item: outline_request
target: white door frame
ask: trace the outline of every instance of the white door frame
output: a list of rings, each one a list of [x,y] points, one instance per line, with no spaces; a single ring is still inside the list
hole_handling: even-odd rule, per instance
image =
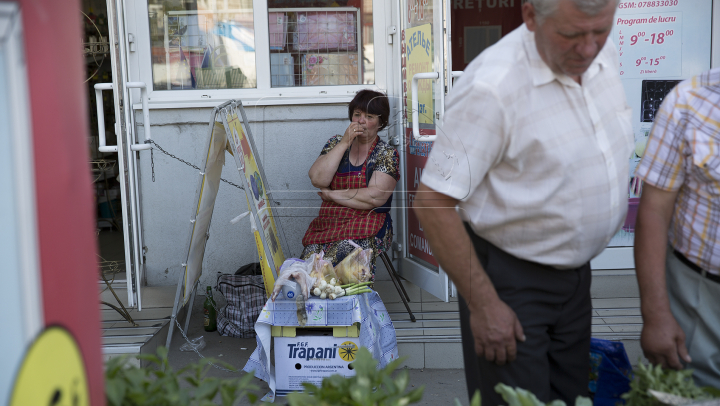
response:
[[[138,142],[132,105],[132,99],[128,84],[129,80],[127,54],[129,46],[125,29],[126,17],[124,0],[107,0],[107,10],[112,71],[112,88],[116,121],[114,126],[117,137],[117,144],[119,175],[121,187],[122,222],[124,238],[126,277],[128,296],[128,306],[142,310],[141,286],[144,280],[144,260],[142,226],[139,200],[138,175],[138,148],[134,148]]]
[[[405,85],[410,91],[412,80],[403,64],[402,46],[404,30],[411,28],[408,23],[408,13],[415,13],[414,19],[419,17],[418,7],[432,6],[432,19],[427,21],[432,24],[432,61],[433,72],[438,72],[438,79],[433,81],[434,97],[434,110],[428,113],[434,117],[435,129],[442,118],[446,88],[445,84],[450,66],[448,41],[450,29],[447,9],[450,5],[448,0],[397,0],[396,5],[397,36],[395,34],[392,78],[398,78],[394,83],[393,89],[400,103],[395,122],[401,146],[401,182],[395,193],[395,201],[399,203],[394,218],[396,222],[397,238],[393,248],[398,256],[399,272],[406,279],[445,302],[456,292],[446,273],[441,268],[411,254],[411,245],[418,237],[411,236],[409,230],[409,212],[412,208],[412,202],[407,191],[408,179],[414,180],[416,174],[414,168],[408,169],[408,157],[411,151],[411,142],[406,129],[411,126],[402,113]],[[412,105],[408,98],[407,105],[407,115],[410,119]],[[402,78],[404,67],[406,71],[405,79]],[[413,26],[424,25],[419,23]],[[409,5],[415,7],[414,11]]]

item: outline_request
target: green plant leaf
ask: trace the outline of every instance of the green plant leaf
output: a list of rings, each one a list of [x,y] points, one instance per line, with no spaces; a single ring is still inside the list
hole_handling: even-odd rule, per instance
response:
[[[705,386],[700,388],[709,395],[714,398],[720,398],[720,388],[716,388],[711,386]]]
[[[470,402],[470,406],[481,406],[481,394],[479,390],[476,390]]]
[[[495,387],[495,391],[501,395],[503,399],[507,402],[509,406],[546,406],[543,402],[539,401],[535,395],[528,391],[520,388],[512,388],[499,382]]]
[[[218,392],[220,384],[220,380],[217,378],[206,378],[200,382],[197,388],[194,393],[195,399],[213,399]]]
[[[409,383],[409,375],[407,371],[402,371],[397,374],[397,375],[394,381],[397,390],[400,392],[404,391],[407,387]]]
[[[124,397],[127,390],[127,386],[125,382],[120,378],[110,378],[105,380],[105,391],[108,402],[111,406],[122,406]]]

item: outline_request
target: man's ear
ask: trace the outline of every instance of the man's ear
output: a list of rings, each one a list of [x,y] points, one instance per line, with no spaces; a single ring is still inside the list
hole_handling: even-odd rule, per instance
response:
[[[534,7],[531,3],[526,1],[522,6],[521,11],[523,20],[527,27],[529,31],[534,32],[538,26],[536,13]]]

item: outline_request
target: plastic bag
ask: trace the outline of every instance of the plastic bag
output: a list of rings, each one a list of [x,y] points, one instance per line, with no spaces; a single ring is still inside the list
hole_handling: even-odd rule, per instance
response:
[[[319,286],[320,281],[323,280],[328,284],[333,279],[339,280],[330,261],[324,260],[324,252],[322,251],[318,254],[312,254],[308,260],[311,264],[310,276],[317,279],[312,287],[313,289]]]
[[[190,340],[181,346],[180,347],[180,351],[199,351],[206,347],[206,343],[203,336],[199,336]]]
[[[315,283],[315,278],[310,276],[310,269],[311,263],[296,258],[292,258],[285,261],[282,265],[271,296],[271,300],[274,301],[280,292],[283,285],[293,285],[289,282],[295,282],[300,286],[300,290],[304,298],[309,298],[310,293],[310,289]]]
[[[632,378],[632,367],[625,351],[623,343],[593,338],[591,338],[590,361],[591,365],[590,372],[589,390],[594,396],[594,406],[614,406],[618,404],[624,404],[625,402],[621,395],[629,391]]]
[[[363,250],[360,246],[349,240],[347,241],[356,248],[356,249],[346,256],[334,269],[342,285],[353,283],[360,283],[369,281],[372,275],[371,269],[372,249]]]

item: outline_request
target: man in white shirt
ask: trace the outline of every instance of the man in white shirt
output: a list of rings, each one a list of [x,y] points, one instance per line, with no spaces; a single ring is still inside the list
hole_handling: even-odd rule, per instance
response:
[[[469,395],[480,389],[484,404],[504,404],[493,388],[499,382],[528,389],[545,402],[559,398],[571,404],[579,394],[587,397],[591,324],[590,259],[599,254],[622,225],[627,211],[628,162],[633,146],[630,112],[619,77],[617,52],[609,37],[617,4],[616,0],[529,0],[521,7],[525,24],[482,53],[467,68],[449,97],[441,130],[430,155],[414,205],[436,259],[458,287],[466,373]]]

